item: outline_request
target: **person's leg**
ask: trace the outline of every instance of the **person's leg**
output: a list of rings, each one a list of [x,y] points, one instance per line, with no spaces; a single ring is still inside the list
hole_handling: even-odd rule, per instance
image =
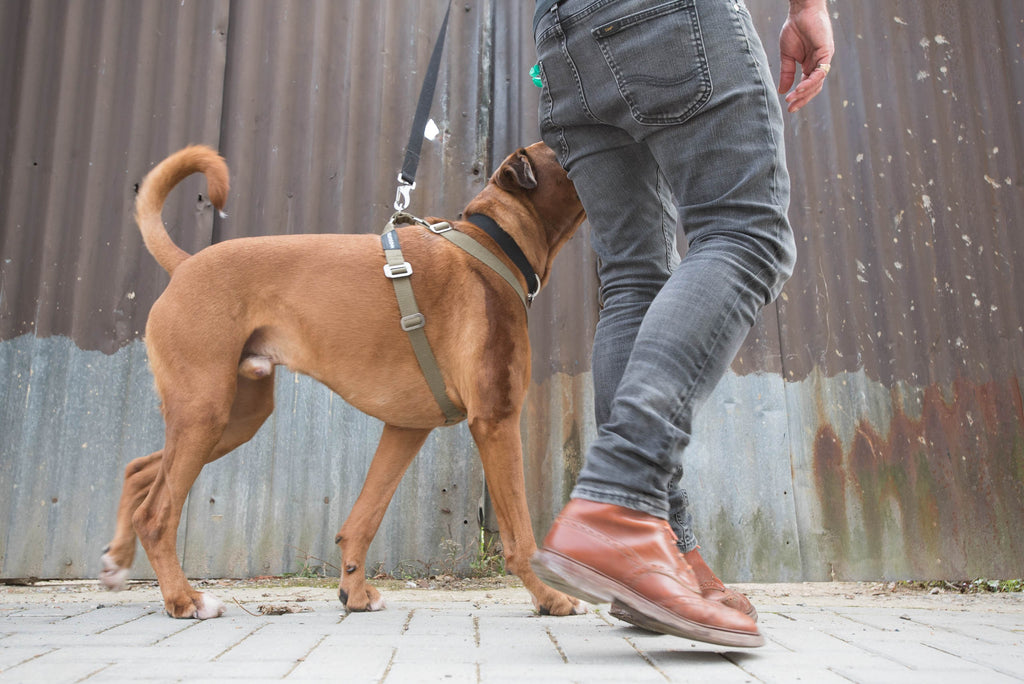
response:
[[[745,616],[700,597],[698,581],[675,545],[675,536],[665,520],[669,507],[667,488],[681,461],[676,457],[660,452],[645,464],[636,459],[615,475],[615,492],[608,491],[595,501],[623,502],[624,507],[575,499],[560,515],[532,564],[544,580],[588,600],[620,600],[643,616],[647,624],[660,631],[732,645],[755,646],[763,642],[754,623]],[[638,17],[664,16],[663,7],[648,13],[650,3],[631,1],[615,3],[564,2],[538,29],[538,50],[545,82],[541,108],[543,136],[569,171],[594,226],[617,225],[632,229],[633,240],[619,244],[616,251],[626,254],[612,269],[630,265],[630,250],[651,246],[651,233],[665,241],[666,213],[664,209],[665,188],[652,155],[643,145],[636,145],[640,136],[608,123],[623,103],[615,81],[596,67],[603,58],[594,41],[594,21],[612,19],[599,34],[619,33],[619,28],[634,21],[620,21],[609,13],[639,11]],[[623,294],[659,290],[662,272],[653,286],[646,281],[651,271],[649,254],[642,269],[623,268],[603,278],[602,293],[615,304],[634,304],[613,309],[604,331],[636,328],[635,324],[615,326],[618,313],[626,320],[648,304],[631,302]],[[667,30],[693,30],[697,23],[691,6],[672,5],[667,20]],[[689,88],[694,98],[682,107],[688,113],[703,98],[708,86],[698,77],[695,87],[679,88],[690,76],[686,73],[672,84],[673,98]],[[670,50],[661,55],[669,61],[652,67],[658,80],[674,70],[691,68],[689,63]],[[606,334],[602,341],[614,350],[628,349],[632,330],[624,338]],[[674,464],[676,468],[664,476],[661,466]],[[624,286],[631,278],[640,284],[632,288]],[[660,54],[664,45],[654,36]],[[662,270],[671,271],[671,257]]]
[[[592,374],[594,386],[594,409],[598,427],[609,420],[612,402],[632,350],[634,341],[646,311],[680,261],[676,238],[677,212],[664,175],[652,171],[650,178],[639,179],[633,174],[612,178],[613,190],[627,193],[619,205],[629,210],[595,213],[590,219],[593,247],[597,256],[601,307],[592,349]],[[674,474],[669,487],[669,523],[679,540],[677,544],[683,553],[694,551],[697,546],[686,491],[679,485],[684,471],[681,464]],[[620,177],[639,183],[621,183]]]
[[[592,209],[589,215],[593,248],[598,258],[601,302],[600,316],[595,334],[592,355],[595,418],[598,426],[608,422],[612,402],[631,354],[636,337],[645,314],[679,262],[676,240],[677,215],[664,177],[646,147],[624,139],[622,146],[592,151],[571,167],[570,177],[575,176],[584,206]],[[680,464],[672,479],[669,498],[670,522],[682,552],[691,551],[697,544],[692,528],[692,519],[686,508],[686,494],[678,485],[683,472]],[[608,130],[596,136],[603,146],[618,133]],[[582,136],[570,134],[575,149],[584,150]],[[589,169],[596,170],[591,179],[580,178]]]
[[[700,53],[715,91],[701,108],[680,124],[635,125],[632,134],[642,139],[671,183],[689,243],[688,253],[652,302],[643,319],[607,421],[590,450],[573,496],[629,507],[667,518],[670,486],[678,470],[680,449],[688,445],[694,409],[718,383],[748,332],[759,310],[776,296],[791,271],[795,250],[786,215],[789,189],[782,143],[781,109],[774,94],[764,55],[745,10],[739,3],[708,0],[696,3],[702,34],[719,38],[702,42]],[[602,155],[570,156],[570,174],[578,186],[597,184],[608,175]],[[651,112],[669,112],[651,99],[628,109],[631,119],[652,117]],[[609,65],[622,63],[631,55],[629,43],[603,48]],[[616,211],[614,198],[595,207],[583,200],[592,222]],[[582,65],[591,63],[580,58],[573,61],[584,87],[588,81]],[[571,143],[578,130],[566,130],[561,136]],[[656,21],[647,21],[645,31],[657,31]],[[609,198],[608,192],[598,191],[593,199]]]

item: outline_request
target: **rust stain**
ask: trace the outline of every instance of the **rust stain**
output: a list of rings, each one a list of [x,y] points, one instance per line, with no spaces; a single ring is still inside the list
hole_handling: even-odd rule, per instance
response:
[[[814,444],[814,474],[826,535],[826,555],[839,560],[833,568],[841,579],[855,563],[858,572],[887,576],[900,567],[914,577],[959,578],[998,574],[1017,577],[1024,566],[1024,538],[1018,532],[1024,525],[1024,436],[1019,382],[1015,379],[976,385],[964,380],[957,381],[947,393],[937,386],[927,387],[918,398],[892,390],[894,413],[886,435],[865,420],[858,421],[851,445],[845,453],[832,425],[821,424]]]
[[[827,546],[831,547],[830,558],[839,559],[849,544],[846,501],[846,480],[843,465],[843,455],[841,442],[831,425],[823,424],[818,430],[814,445],[814,471],[815,483],[821,506]]]

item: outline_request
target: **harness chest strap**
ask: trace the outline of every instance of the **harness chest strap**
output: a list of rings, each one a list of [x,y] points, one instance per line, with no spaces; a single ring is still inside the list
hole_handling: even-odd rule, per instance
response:
[[[400,323],[403,330],[407,332],[416,357],[428,386],[444,416],[446,425],[452,425],[462,421],[466,416],[454,404],[447,395],[444,381],[435,357],[431,349],[424,330],[425,318],[418,308],[409,279],[412,273],[412,266],[403,258],[396,231],[392,228],[382,235],[381,240],[386,262],[384,273],[393,283],[401,316]]]
[[[519,266],[519,261],[526,261],[516,245],[513,259],[529,282],[531,274],[536,282],[536,290],[526,292],[511,270],[493,253],[470,236],[454,229],[446,222],[430,224],[414,216],[400,211],[393,216],[386,227],[381,239],[386,261],[384,268],[385,275],[392,280],[400,310],[400,325],[408,334],[421,370],[434,397],[445,417],[445,425],[460,423],[466,416],[450,400],[438,365],[425,334],[425,318],[418,308],[409,278],[413,270],[402,254],[395,226],[401,223],[411,223],[423,226],[448,240],[492,269],[512,287],[526,310],[540,288],[540,280],[530,267]],[[502,245],[502,237],[512,240],[488,217],[473,215],[469,220],[485,230],[508,253],[509,246]]]
[[[522,286],[513,273],[494,253],[484,247],[469,235],[453,229],[449,226],[444,229],[437,229],[432,225],[431,230],[445,238],[482,262],[493,270],[507,282],[516,292],[524,307],[528,309],[529,304],[536,293],[525,294]]]

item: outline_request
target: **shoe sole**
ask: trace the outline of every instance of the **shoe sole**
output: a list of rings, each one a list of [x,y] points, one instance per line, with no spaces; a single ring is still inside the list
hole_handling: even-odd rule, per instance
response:
[[[553,588],[593,604],[620,602],[628,607],[643,622],[640,626],[648,630],[717,645],[748,648],[762,647],[765,642],[762,635],[712,627],[687,620],[667,610],[619,582],[561,554],[543,549],[531,557],[530,565],[539,578]]]
[[[644,629],[648,629],[643,623],[643,616],[634,614],[626,605],[618,601],[614,601],[611,606],[609,612],[614,617],[630,624]],[[752,606],[750,612],[741,611],[755,622],[758,622],[759,617],[756,610]]]

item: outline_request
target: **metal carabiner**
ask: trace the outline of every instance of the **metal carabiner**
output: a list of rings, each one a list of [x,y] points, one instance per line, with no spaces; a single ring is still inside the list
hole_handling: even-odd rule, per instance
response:
[[[404,211],[410,204],[410,193],[416,186],[415,182],[406,182],[401,173],[397,178],[399,184],[397,188],[394,205],[394,209],[398,212]]]

